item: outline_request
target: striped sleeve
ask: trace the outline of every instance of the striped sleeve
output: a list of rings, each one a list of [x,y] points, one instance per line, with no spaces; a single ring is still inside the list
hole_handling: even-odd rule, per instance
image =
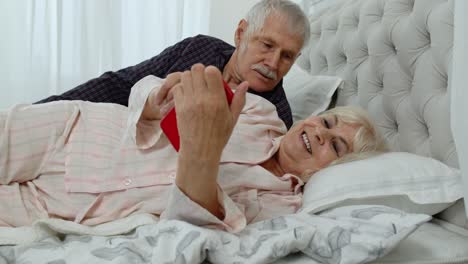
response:
[[[127,133],[133,140],[140,149],[146,149],[152,147],[159,139],[161,137],[162,131],[159,126],[160,120],[149,121],[140,119],[147,99],[153,89],[159,90],[160,86],[163,84],[164,80],[154,76],[149,75],[137,82],[132,88],[129,100],[129,114],[127,128],[128,128]]]
[[[233,200],[218,186],[217,192],[218,194],[218,203],[225,216],[222,220],[218,218],[203,207],[192,200],[186,195],[175,185],[174,185],[165,210],[161,216],[161,219],[169,219],[185,221],[198,226],[212,227],[213,228],[224,230],[231,233],[237,233],[244,229],[247,224],[246,218],[244,214],[237,206]]]

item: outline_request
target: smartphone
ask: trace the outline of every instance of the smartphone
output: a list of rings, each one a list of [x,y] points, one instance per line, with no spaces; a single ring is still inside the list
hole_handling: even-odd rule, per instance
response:
[[[175,107],[169,111],[169,113],[160,121],[160,126],[162,130],[165,134],[173,146],[176,150],[177,151],[179,151],[180,146],[179,131],[178,133],[176,114]],[[234,94],[228,84],[223,80],[223,83],[226,96],[228,104],[230,105]]]

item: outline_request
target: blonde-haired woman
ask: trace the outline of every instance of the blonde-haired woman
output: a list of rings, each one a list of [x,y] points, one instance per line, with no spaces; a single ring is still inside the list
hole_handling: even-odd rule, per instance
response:
[[[302,169],[302,178],[305,182],[317,171],[327,166],[363,159],[376,155],[379,153],[387,151],[387,147],[383,139],[377,131],[368,116],[366,111],[358,107],[347,106],[345,107],[336,107],[326,111],[317,116],[311,116],[304,120],[299,122],[284,136],[286,140],[293,135],[296,130],[303,131],[307,131],[307,127],[314,131],[310,134],[304,134],[303,137],[308,140],[311,147],[310,151],[313,155],[313,147],[326,149],[317,159],[317,155],[313,156],[315,160],[323,160],[318,167]],[[283,138],[282,144],[288,144]],[[344,135],[348,135],[348,140]]]
[[[248,223],[295,212],[300,208],[302,201],[301,187],[313,173],[352,153],[384,150],[385,146],[368,118],[359,111],[348,108],[339,108],[305,120],[288,131],[271,103],[255,95],[246,95],[247,83],[240,84],[237,88],[231,106],[226,103],[220,70],[195,64],[191,70],[181,74],[181,82],[170,91],[176,108],[180,139],[180,151],[176,152],[160,129],[161,105],[155,104],[154,100],[164,80],[151,76],[145,77],[133,87],[129,107],[111,104],[101,104],[79,101],[55,102],[41,105],[19,106],[0,114],[0,152],[0,226],[18,226],[29,225],[40,218],[60,218],[87,225],[95,225],[139,213],[150,213],[164,218],[184,220],[200,226],[209,226],[237,233]]]

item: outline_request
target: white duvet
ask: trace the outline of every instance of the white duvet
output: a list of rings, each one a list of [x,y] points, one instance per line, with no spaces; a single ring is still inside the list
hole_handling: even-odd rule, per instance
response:
[[[421,224],[431,219],[429,215],[415,214],[408,214],[392,208],[380,206],[346,206],[317,215],[309,214],[306,210],[297,214],[280,217],[250,225],[239,234],[231,234],[226,232],[198,227],[184,222],[173,220],[160,220],[150,215],[138,215],[95,227],[88,227],[65,221],[54,219],[38,221],[33,227],[19,228],[0,228],[0,243],[4,245],[0,247],[0,263],[127,263],[200,263],[204,261],[214,263],[268,263],[294,252],[302,252],[310,258],[312,263],[365,263],[383,256],[389,252]]]

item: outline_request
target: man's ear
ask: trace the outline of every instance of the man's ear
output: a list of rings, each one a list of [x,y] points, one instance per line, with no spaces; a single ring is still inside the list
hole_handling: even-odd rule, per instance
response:
[[[248,23],[245,19],[242,19],[238,24],[238,26],[235,32],[235,42],[236,48],[239,48],[240,44],[244,38]]]

